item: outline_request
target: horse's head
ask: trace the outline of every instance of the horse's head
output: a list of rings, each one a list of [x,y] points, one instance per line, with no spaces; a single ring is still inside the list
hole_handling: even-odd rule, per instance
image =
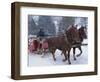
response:
[[[80,42],[79,34],[77,29],[75,27],[71,27],[67,30],[65,30],[65,33],[69,41],[69,42],[73,43]]]
[[[79,34],[82,39],[87,39],[87,28],[85,26],[81,26],[81,28],[79,30]]]

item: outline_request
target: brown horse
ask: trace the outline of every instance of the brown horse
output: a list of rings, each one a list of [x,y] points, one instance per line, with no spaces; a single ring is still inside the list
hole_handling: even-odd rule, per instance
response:
[[[79,32],[76,27],[72,25],[66,32],[66,33],[68,40],[72,45],[72,47],[73,48],[75,49],[75,47],[73,47],[75,45],[77,44],[75,43],[80,43],[81,42]],[[75,61],[76,59],[75,54],[73,54],[73,57]],[[74,50],[73,52],[75,52]]]
[[[71,64],[70,59],[70,55],[71,45],[68,41],[66,37],[67,36],[56,36],[58,37],[53,37],[46,39],[46,40],[48,44],[49,51],[52,53],[54,61],[56,60],[55,55],[56,48],[57,49],[61,50],[65,57],[66,58],[62,61],[66,61],[67,60],[67,56],[68,58],[68,63]],[[68,51],[68,57],[66,54],[66,51]]]
[[[76,60],[75,53],[76,48],[77,48],[81,51],[80,52],[77,56],[77,57],[81,55],[82,53],[81,45],[82,45],[83,40],[87,38],[87,33],[86,35],[87,28],[82,26],[81,27],[81,28],[77,30],[77,28],[72,25],[72,27],[66,31],[66,34],[70,43],[72,43],[73,47],[72,45],[73,51],[73,56],[74,60]],[[63,54],[63,53],[62,52],[62,54]]]
[[[87,33],[86,35],[87,28],[83,26],[82,25],[80,29],[78,29],[78,32],[80,40],[79,42],[76,42],[73,44],[78,45],[78,46],[73,47],[73,52],[74,58],[76,61],[75,55],[75,51],[77,47],[80,51],[80,52],[77,56],[77,57],[81,55],[82,53],[81,45],[83,41],[83,40],[87,38]]]

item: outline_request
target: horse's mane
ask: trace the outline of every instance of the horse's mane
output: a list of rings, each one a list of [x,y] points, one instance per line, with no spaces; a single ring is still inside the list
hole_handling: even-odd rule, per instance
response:
[[[70,27],[70,28],[66,30],[66,34],[69,41],[70,42],[72,43],[80,41],[79,36],[79,34],[77,28],[73,27]]]

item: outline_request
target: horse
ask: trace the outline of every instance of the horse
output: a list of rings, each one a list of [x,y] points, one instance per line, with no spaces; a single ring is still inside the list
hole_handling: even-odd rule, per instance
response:
[[[76,56],[78,57],[82,54],[82,50],[81,45],[84,39],[87,39],[87,35],[86,31],[87,33],[87,28],[85,26],[81,26],[78,30],[78,32],[80,40],[79,42],[75,42],[74,44],[78,45],[74,47],[73,48],[73,54],[75,58],[75,51],[77,47],[80,51],[81,52],[77,55]],[[76,61],[76,58],[75,59]]]
[[[73,24],[69,29],[65,31],[66,34],[69,42],[72,44],[72,48],[76,49],[75,48],[76,46],[75,45],[77,44],[75,43],[80,43],[81,42],[80,37],[79,31],[77,30],[77,26],[76,28]],[[75,54],[73,54],[73,57],[75,61],[76,59]],[[75,47],[73,47],[74,45]],[[75,52],[74,50],[73,52]],[[66,44],[66,46],[67,46],[67,45]],[[62,52],[62,54],[63,54],[63,53]]]
[[[65,59],[62,60],[65,61],[67,60],[67,57],[68,57],[68,63],[71,64],[71,61],[70,61],[70,50],[71,50],[71,44],[68,41],[67,39],[66,36],[63,35],[63,36],[56,36],[56,37],[47,38],[46,41],[48,43],[48,47],[50,52],[52,53],[52,56],[53,56],[54,61],[56,61],[56,58],[55,58],[55,51],[56,51],[56,49],[58,49],[61,50],[65,57]],[[68,54],[66,55],[66,52],[68,52]],[[68,55],[68,56],[67,56]]]

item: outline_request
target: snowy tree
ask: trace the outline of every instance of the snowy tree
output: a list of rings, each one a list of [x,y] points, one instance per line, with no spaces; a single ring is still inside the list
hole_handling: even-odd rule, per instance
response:
[[[61,30],[63,30],[67,29],[70,25],[74,24],[75,20],[75,18],[73,17],[62,17],[62,20],[59,24],[59,33],[63,31]]]
[[[36,34],[37,30],[37,28],[36,24],[33,19],[31,14],[30,16],[29,14],[28,19],[28,35],[32,34],[30,35],[32,35]]]
[[[40,16],[38,22],[38,28],[43,28],[46,33],[46,34],[55,35],[56,30],[55,32],[55,26],[50,16]]]
[[[56,34],[57,36],[59,33],[59,24],[62,19],[62,17],[60,16],[52,16],[52,20],[55,26]]]
[[[87,26],[88,24],[88,18],[86,17],[76,17],[75,20],[75,24],[82,26]]]

